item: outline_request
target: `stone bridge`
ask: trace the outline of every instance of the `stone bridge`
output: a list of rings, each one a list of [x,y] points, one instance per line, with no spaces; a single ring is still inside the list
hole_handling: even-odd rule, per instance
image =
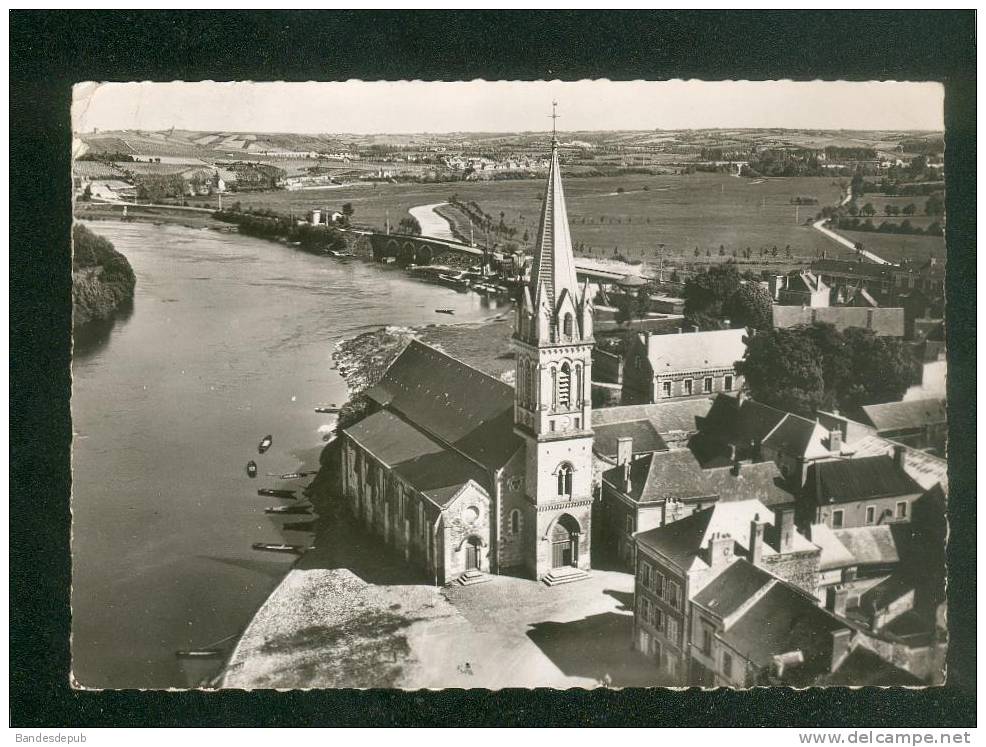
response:
[[[388,233],[362,232],[369,238],[374,257],[379,260],[392,257],[402,264],[412,263],[422,265],[431,264],[437,256],[450,252],[458,253],[479,259],[484,255],[483,249],[456,242],[428,237]],[[576,270],[579,280],[587,279],[596,283],[614,283],[624,278],[626,273],[601,269],[593,266],[587,262],[576,259]],[[498,252],[489,252],[494,262],[501,261],[506,256]]]

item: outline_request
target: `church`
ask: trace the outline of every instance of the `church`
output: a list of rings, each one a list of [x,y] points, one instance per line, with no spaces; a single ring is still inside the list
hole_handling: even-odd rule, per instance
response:
[[[490,574],[521,575],[553,584],[579,580],[591,566],[591,527],[593,472],[593,434],[591,422],[591,355],[593,347],[593,308],[588,284],[578,286],[558,156],[558,141],[553,136],[550,163],[530,277],[517,307],[513,344],[516,355],[516,385],[512,387],[420,342],[412,342],[398,357],[377,384],[365,392],[376,406],[373,413],[341,433],[342,490],[351,511],[366,527],[437,583],[479,583]]]

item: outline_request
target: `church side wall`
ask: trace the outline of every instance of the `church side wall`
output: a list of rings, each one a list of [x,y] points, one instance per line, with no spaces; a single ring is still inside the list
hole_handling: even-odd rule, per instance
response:
[[[535,526],[527,514],[528,502],[525,497],[525,449],[520,449],[508,462],[503,469],[500,487],[501,501],[499,543],[499,567],[501,572],[523,569],[526,534],[531,534]],[[512,517],[513,511],[517,512],[517,532],[513,531],[514,527]]]

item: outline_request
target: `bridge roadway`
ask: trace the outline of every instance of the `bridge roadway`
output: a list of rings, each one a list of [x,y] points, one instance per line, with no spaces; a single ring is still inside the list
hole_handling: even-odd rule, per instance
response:
[[[358,229],[348,229],[352,233],[368,236],[373,246],[386,256],[396,256],[401,252],[407,251],[412,252],[417,256],[421,248],[427,247],[431,250],[449,250],[482,258],[484,253],[483,249],[470,246],[459,242],[427,237],[399,234],[383,234],[376,232]],[[592,265],[590,260],[575,260],[577,276],[581,279],[587,279],[598,282],[617,282],[625,277],[627,273],[601,269]],[[643,276],[645,280],[650,278]]]

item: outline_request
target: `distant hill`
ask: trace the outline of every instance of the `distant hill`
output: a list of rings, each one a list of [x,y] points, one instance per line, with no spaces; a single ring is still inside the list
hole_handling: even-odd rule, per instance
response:
[[[162,131],[123,130],[76,134],[78,140],[89,154],[109,153],[153,157],[186,157],[207,160],[258,160],[302,154],[371,153],[390,148],[397,150],[494,151],[537,151],[547,148],[548,134],[544,132],[493,133],[479,132],[388,134],[318,134],[172,130]],[[932,152],[943,139],[942,132],[788,130],[786,129],[725,129],[621,131],[559,131],[561,140],[612,152],[631,152],[635,149],[654,151],[685,147],[716,147],[742,151],[754,145],[762,148],[787,147],[822,149],[826,147],[867,148],[890,151],[903,144],[928,144],[921,152]]]

